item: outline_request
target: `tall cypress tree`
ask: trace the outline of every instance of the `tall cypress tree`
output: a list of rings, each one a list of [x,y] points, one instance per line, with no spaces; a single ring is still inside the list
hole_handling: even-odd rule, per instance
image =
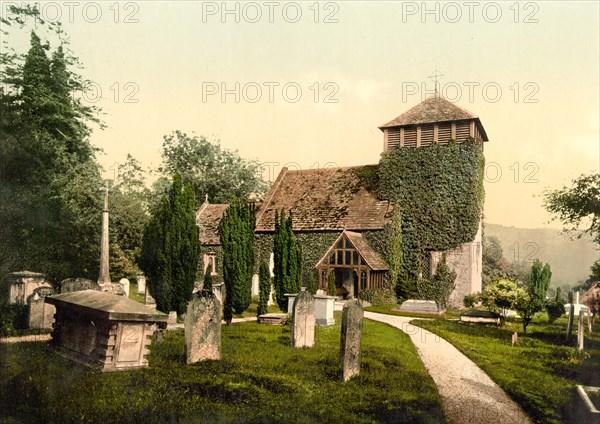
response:
[[[144,232],[141,259],[141,267],[148,278],[148,286],[151,294],[156,300],[158,309],[166,312],[174,309],[179,314],[184,313],[192,293],[195,281],[199,251],[198,229],[195,218],[195,195],[190,186],[183,186],[180,175],[176,174],[173,178],[172,185],[167,196],[162,197],[161,208],[153,215]]]
[[[286,219],[283,209],[280,214],[276,213],[274,241],[274,281],[276,300],[281,310],[287,311],[288,302],[285,293],[296,293],[300,291],[302,280],[302,250],[292,230],[292,219],[291,215]]]
[[[255,224],[254,211],[250,205],[241,204],[239,200],[234,200],[225,213],[219,225],[219,230],[221,245],[223,249],[223,277],[226,289],[224,305],[224,313],[226,322],[231,322],[233,312],[240,314],[249,307],[251,300],[251,284],[254,262],[254,232]]]

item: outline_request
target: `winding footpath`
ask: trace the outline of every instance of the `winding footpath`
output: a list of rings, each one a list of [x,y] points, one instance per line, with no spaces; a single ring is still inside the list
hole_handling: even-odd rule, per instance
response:
[[[532,422],[519,406],[497,385],[491,380],[489,376],[450,343],[431,332],[408,323],[415,318],[388,315],[370,312],[365,312],[365,318],[388,324],[399,329],[407,334],[417,349],[419,355],[425,366],[438,388],[446,416],[451,424],[493,423],[498,424],[528,424]]]

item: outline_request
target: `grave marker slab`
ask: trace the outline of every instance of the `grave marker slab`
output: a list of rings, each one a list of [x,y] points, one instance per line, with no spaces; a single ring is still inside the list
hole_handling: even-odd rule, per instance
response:
[[[137,293],[142,295],[145,294],[146,290],[146,280],[145,276],[141,275],[140,275],[136,277],[137,285]]]
[[[360,349],[362,333],[362,322],[364,314],[363,309],[357,299],[346,302],[343,308],[342,319],[341,341],[340,346],[340,357],[343,369],[343,380],[347,381],[354,376],[358,375],[360,371]]]
[[[296,297],[292,309],[292,345],[298,348],[314,346],[315,316],[315,300],[311,293],[303,291],[298,295]]]
[[[315,295],[315,310],[316,324],[322,326],[329,326],[335,324],[334,315],[334,309],[336,297],[331,296],[319,295]]]
[[[215,295],[211,292],[206,291],[202,291],[194,294],[188,305],[185,318],[185,333],[186,359],[187,363],[189,364],[205,360],[217,360],[221,358],[221,306]]]
[[[28,328],[33,329],[52,329],[52,324],[54,323],[55,307],[50,304],[45,302],[45,298],[53,293],[53,288],[50,286],[42,286],[35,289],[33,294],[28,297],[28,310],[29,314],[28,319]]]
[[[13,304],[26,305],[27,300],[38,287],[49,286],[50,284],[46,279],[45,274],[26,271],[18,272],[11,273],[7,276],[6,287],[8,294],[8,303]],[[2,296],[7,296],[4,292]]]
[[[92,290],[101,291],[100,285],[96,282],[88,279],[82,278],[69,278],[64,280],[60,284],[60,294],[68,293],[86,290]]]
[[[431,300],[416,300],[410,299],[402,303],[399,310],[405,312],[425,314],[432,314],[436,315],[444,313],[444,309],[440,309],[435,301]]]
[[[130,289],[130,282],[127,278],[123,278],[119,280],[119,285],[120,283],[123,287],[125,297],[129,297]]]

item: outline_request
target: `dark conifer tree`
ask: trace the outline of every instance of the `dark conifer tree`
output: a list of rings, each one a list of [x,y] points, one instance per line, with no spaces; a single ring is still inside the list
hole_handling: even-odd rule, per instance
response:
[[[195,197],[192,189],[188,186],[183,186],[180,175],[176,174],[173,178],[173,182],[168,195],[162,198],[160,210],[155,213],[145,229],[142,248],[141,267],[148,278],[148,286],[151,294],[156,300],[158,309],[166,312],[174,310],[179,314],[184,313],[191,297],[195,281],[199,251],[198,230],[195,218]]]
[[[254,232],[255,224],[254,211],[250,205],[243,204],[236,199],[226,211],[219,225],[219,230],[221,245],[223,249],[223,277],[226,289],[224,305],[224,313],[226,322],[231,322],[233,312],[240,314],[249,307],[251,300],[251,284],[254,262]]]

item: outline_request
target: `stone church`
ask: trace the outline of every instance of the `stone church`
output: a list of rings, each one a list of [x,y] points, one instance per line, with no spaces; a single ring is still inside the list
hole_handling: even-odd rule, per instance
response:
[[[256,255],[258,260],[272,261],[272,243],[275,226],[275,213],[283,209],[293,217],[293,229],[303,249],[305,272],[314,272],[320,288],[326,289],[329,276],[332,272],[336,282],[336,295],[346,297],[359,296],[364,291],[383,287],[390,270],[377,241],[391,220],[394,203],[377,197],[374,189],[363,176],[378,165],[365,165],[332,169],[291,170],[283,168],[256,210]],[[379,128],[383,134],[383,150],[420,148],[434,144],[445,145],[453,140],[459,143],[467,139],[474,140],[481,149],[488,138],[479,117],[435,94]],[[472,241],[445,252],[448,265],[457,273],[456,286],[450,298],[451,305],[461,307],[463,296],[481,290],[482,278],[481,220],[477,233]],[[218,277],[221,273],[221,250],[219,244],[218,225],[227,205],[204,203],[197,213],[204,270]],[[432,276],[443,252],[430,251],[422,269],[423,277]],[[253,295],[257,290],[256,280],[253,284]]]

